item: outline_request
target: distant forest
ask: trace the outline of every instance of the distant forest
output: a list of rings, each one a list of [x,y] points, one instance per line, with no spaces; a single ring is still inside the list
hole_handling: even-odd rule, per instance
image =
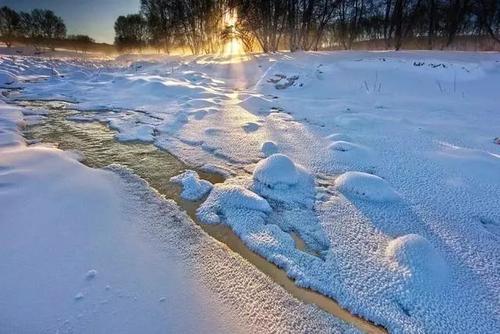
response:
[[[20,43],[26,45],[30,45],[39,50],[44,47],[54,50],[56,47],[75,50],[75,51],[86,52],[90,50],[104,52],[114,52],[115,48],[109,45],[96,43],[93,39],[85,35],[67,35],[67,30],[63,19],[50,10],[40,9],[35,9],[30,12],[18,12],[5,6],[0,8],[0,41],[6,44],[7,47],[11,47],[15,43]]]
[[[217,52],[226,39],[239,38],[248,51],[311,50],[363,48],[390,49],[412,48],[421,49],[498,49],[500,45],[500,0],[141,0],[140,13],[119,17],[115,24],[116,37],[115,42],[120,49],[151,47],[166,52],[180,48],[189,50],[195,54]],[[227,27],[223,13],[233,12],[238,18],[234,27]]]
[[[384,49],[444,49],[467,50],[500,50],[500,0],[140,0],[140,12],[116,18],[115,25],[115,47],[122,52],[149,50],[170,53],[179,50],[195,54],[214,53],[220,52],[229,40],[238,39],[246,51],[272,52],[281,50]],[[64,21],[50,10],[36,9],[30,12],[18,12],[3,6],[0,10],[0,40],[9,46],[16,42],[32,45],[37,48],[44,47],[62,47],[84,52],[88,50],[113,52],[114,48],[105,44],[96,44],[93,39],[85,35],[67,36]]]

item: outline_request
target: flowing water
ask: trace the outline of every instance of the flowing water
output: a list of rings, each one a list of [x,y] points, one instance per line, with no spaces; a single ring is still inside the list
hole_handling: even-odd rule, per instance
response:
[[[71,104],[59,101],[20,101],[19,104],[32,110],[47,112],[46,117],[42,122],[26,127],[24,134],[27,139],[36,142],[51,143],[64,150],[72,150],[82,153],[82,163],[95,168],[102,168],[111,164],[118,164],[128,167],[145,180],[160,193],[171,199],[175,200],[190,216],[197,224],[196,211],[201,202],[192,202],[184,200],[180,196],[181,187],[169,181],[171,177],[179,174],[188,169],[193,169],[197,171],[200,177],[213,183],[219,183],[225,181],[220,175],[209,173],[189,167],[174,156],[150,144],[136,142],[124,143],[115,140],[115,133],[105,125],[97,122],[76,122],[68,120],[68,116],[77,115],[79,111],[71,110]],[[304,302],[315,304],[322,309],[368,333],[385,333],[384,329],[352,314],[338,305],[335,301],[311,290],[298,287],[292,280],[288,278],[285,272],[258,255],[249,250],[230,228],[223,225],[209,225],[199,224],[205,231],[251,263],[298,299]],[[304,242],[294,233],[292,236],[296,242],[297,248],[304,249]]]

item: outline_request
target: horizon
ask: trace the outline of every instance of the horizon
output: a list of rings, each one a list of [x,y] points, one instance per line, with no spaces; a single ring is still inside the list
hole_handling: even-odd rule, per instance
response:
[[[140,4],[140,0],[79,0],[70,2],[65,0],[3,0],[1,5],[9,7],[18,11],[30,11],[36,8],[53,10],[55,14],[63,19],[67,27],[68,34],[80,34],[87,35],[94,39],[97,43],[104,43],[113,44],[115,35],[114,28],[114,23],[118,16],[125,15],[139,11]]]

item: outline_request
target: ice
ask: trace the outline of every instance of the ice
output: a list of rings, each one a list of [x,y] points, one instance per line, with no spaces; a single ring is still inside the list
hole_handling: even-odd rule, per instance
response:
[[[183,189],[181,195],[184,199],[192,201],[198,200],[202,198],[212,189],[213,185],[208,181],[200,179],[198,173],[195,171],[189,170],[177,176],[171,178],[170,181],[181,185]]]
[[[125,129],[121,128],[118,135],[116,136],[119,141],[131,141],[154,142],[154,127],[147,125],[136,125],[138,126],[128,127]]]

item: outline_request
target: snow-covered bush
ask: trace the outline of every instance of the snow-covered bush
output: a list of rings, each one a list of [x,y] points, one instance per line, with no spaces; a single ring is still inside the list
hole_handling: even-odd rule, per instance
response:
[[[288,156],[281,154],[274,154],[260,161],[257,165],[253,173],[253,184],[252,189],[262,196],[266,198],[288,203],[298,203],[306,205],[308,207],[312,207],[314,200],[314,179],[310,173],[302,167],[295,164]]]
[[[261,147],[261,150],[265,157],[268,157],[274,154],[278,153],[279,150],[277,144],[272,141],[267,141],[263,143]]]
[[[338,177],[335,181],[335,184],[338,190],[345,195],[359,197],[370,201],[383,202],[394,201],[400,198],[399,194],[383,179],[377,176],[361,172],[346,172]]]
[[[242,211],[246,214],[251,213],[254,215],[258,215],[265,216],[272,211],[271,207],[266,200],[253,192],[238,185],[220,184],[216,184],[205,202],[200,207],[197,211],[197,215],[201,222],[207,224],[216,224],[221,223],[221,216],[226,216],[230,213],[234,213],[234,211]]]
[[[329,146],[329,148],[336,151],[340,151],[345,152],[358,149],[362,149],[362,147],[361,146],[347,141],[340,140],[332,142]]]
[[[385,252],[386,257],[399,268],[408,272],[413,287],[419,291],[428,291],[440,285],[446,281],[448,274],[448,267],[440,252],[433,247],[427,239],[417,234],[409,234],[397,238],[389,242]]]
[[[254,171],[253,176],[254,180],[271,187],[274,187],[282,185],[286,186],[295,185],[298,181],[299,175],[296,167],[293,161],[285,155],[281,154],[274,154],[258,163]]]
[[[208,181],[200,179],[198,173],[195,171],[189,170],[179,175],[172,177],[170,181],[181,185],[183,189],[181,195],[184,199],[193,201],[201,199],[204,196],[212,189],[213,185]]]

